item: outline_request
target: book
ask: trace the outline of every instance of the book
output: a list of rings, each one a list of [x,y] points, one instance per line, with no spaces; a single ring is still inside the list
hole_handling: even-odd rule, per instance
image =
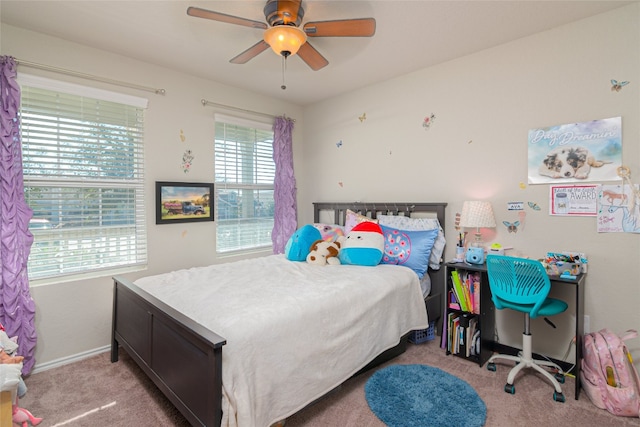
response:
[[[474,279],[474,292],[473,313],[475,314],[480,314],[480,278],[478,274]]]
[[[473,276],[472,273],[468,272],[465,279],[464,284],[465,282],[465,290],[467,298],[468,308],[469,306],[469,312],[473,312],[474,302]]]
[[[451,273],[454,291],[457,298],[463,311],[470,311],[468,305],[466,296],[463,285],[462,285],[459,274],[457,270],[453,270]]]
[[[473,318],[469,320],[469,326],[467,329],[467,338],[466,357],[470,357],[474,348],[474,338],[476,331],[478,318],[474,316]]]
[[[455,310],[460,310],[461,308],[459,303],[455,296],[454,292],[451,291],[451,289],[448,293],[449,297],[449,300],[448,307]]]
[[[455,334],[454,321],[460,315],[454,312],[448,314],[447,319],[447,346],[446,350],[450,353],[452,353]]]

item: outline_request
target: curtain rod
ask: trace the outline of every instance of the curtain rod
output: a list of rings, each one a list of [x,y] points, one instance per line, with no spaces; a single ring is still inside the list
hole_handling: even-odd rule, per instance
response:
[[[98,76],[92,75],[56,67],[52,66],[35,63],[33,62],[20,60],[16,58],[15,60],[18,65],[64,74],[89,80],[96,81],[145,91],[154,93],[160,95],[165,95],[165,89],[159,89],[110,79]]]
[[[240,112],[253,114],[262,116],[270,118],[277,118],[274,115],[250,110],[232,106],[227,105],[209,101],[205,99],[201,99],[202,106],[215,106],[236,111]],[[283,117],[292,121],[295,122],[296,120],[287,116],[283,114],[282,117]]]

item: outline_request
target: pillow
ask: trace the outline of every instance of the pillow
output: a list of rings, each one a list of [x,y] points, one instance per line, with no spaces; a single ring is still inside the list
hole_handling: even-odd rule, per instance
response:
[[[345,224],[344,229],[345,235],[348,235],[351,230],[358,224],[362,222],[369,222],[378,223],[378,221],[361,214],[355,212],[351,210],[347,209],[345,219]]]
[[[339,254],[340,263],[345,264],[367,266],[375,266],[379,264],[383,256],[384,240],[381,228],[378,224],[368,221],[364,221],[355,226],[347,236],[342,245]]]
[[[438,234],[432,249],[429,261],[429,267],[435,270],[439,270],[446,242],[443,230],[440,225],[438,219],[434,218],[413,218],[404,216],[378,215],[379,224],[403,230],[408,230],[412,231],[417,230],[424,230],[439,229]]]
[[[438,235],[438,229],[410,231],[411,230],[402,230],[382,225],[381,227],[384,238],[384,253],[381,262],[383,264],[391,264],[402,265],[410,268],[415,271],[419,278],[422,279],[429,266],[429,260],[433,245]]]
[[[310,249],[314,242],[321,239],[321,234],[319,230],[310,224],[307,224],[295,231],[286,244],[284,253],[287,259],[291,261],[306,261],[306,258],[310,251]]]
[[[344,236],[345,234],[343,227],[339,225],[335,224],[314,223],[313,226],[320,231],[322,240],[330,242],[334,242],[338,240],[338,238]]]

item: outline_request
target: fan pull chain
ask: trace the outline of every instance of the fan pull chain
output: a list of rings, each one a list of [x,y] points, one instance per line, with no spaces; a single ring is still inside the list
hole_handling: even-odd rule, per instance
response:
[[[282,55],[282,83],[281,88],[282,90],[286,90],[285,77],[286,64],[287,56],[289,55]]]

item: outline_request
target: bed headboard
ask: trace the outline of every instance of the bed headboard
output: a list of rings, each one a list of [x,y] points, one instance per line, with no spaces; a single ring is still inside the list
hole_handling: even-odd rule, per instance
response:
[[[346,211],[351,210],[357,213],[376,219],[377,215],[402,215],[416,217],[436,217],[444,231],[445,229],[445,210],[447,203],[434,202],[420,203],[408,202],[382,202],[378,203],[368,202],[314,202],[314,223],[330,223],[344,225],[346,218]],[[437,331],[442,331],[442,323],[444,316],[444,303],[445,283],[444,266],[437,270],[428,269],[428,273],[431,279],[431,291],[425,302],[430,320],[437,321]]]
[[[333,218],[330,222],[335,224],[344,225],[345,223],[346,212],[348,209],[374,219],[379,215],[401,215],[418,217],[437,217],[442,228],[445,229],[445,209],[448,203],[438,203],[434,202],[426,203],[384,202],[380,203],[364,202],[314,202],[314,223],[327,222],[322,220],[323,216],[328,215],[328,218]]]

